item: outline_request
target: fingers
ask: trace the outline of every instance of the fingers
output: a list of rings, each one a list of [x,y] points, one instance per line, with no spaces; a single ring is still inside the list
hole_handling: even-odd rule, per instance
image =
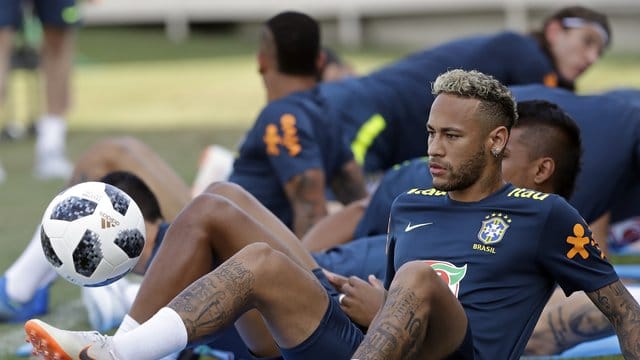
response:
[[[347,283],[348,279],[345,277],[332,272],[325,269],[322,269],[322,270],[329,281],[336,289],[340,291],[341,287],[346,283]]]
[[[377,279],[375,275],[371,274],[373,275],[369,275],[368,278],[370,284],[377,288],[381,288],[383,287],[383,283],[378,279]]]

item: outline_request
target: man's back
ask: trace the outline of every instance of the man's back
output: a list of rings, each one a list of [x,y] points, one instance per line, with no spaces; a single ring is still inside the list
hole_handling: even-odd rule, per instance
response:
[[[345,126],[347,138],[354,143],[353,147],[357,159],[359,151],[363,156],[365,171],[372,172],[385,170],[402,161],[426,155],[425,125],[433,98],[430,92],[430,84],[440,74],[452,68],[473,69],[492,75],[505,84],[543,83],[546,76],[554,77],[552,63],[533,38],[509,32],[472,37],[451,42],[410,55],[366,76],[320,85],[321,89],[332,105],[344,112],[339,120]]]
[[[332,111],[316,90],[297,92],[268,104],[263,110],[241,145],[230,180],[242,186],[252,194],[287,225],[291,228],[293,215],[291,206],[284,190],[285,185],[292,177],[312,168],[318,168],[324,171],[326,183],[329,184],[345,163],[352,159],[352,155],[342,135],[341,128],[329,123]]]

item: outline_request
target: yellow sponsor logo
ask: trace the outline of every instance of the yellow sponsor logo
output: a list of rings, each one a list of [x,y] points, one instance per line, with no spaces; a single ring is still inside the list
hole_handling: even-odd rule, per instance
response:
[[[427,189],[423,189],[413,188],[406,193],[409,194],[414,194],[428,196],[442,196],[446,195],[446,192],[437,190],[434,188]]]
[[[524,188],[515,188],[506,196],[510,197],[525,198],[541,201],[545,199],[550,195],[545,193],[532,190]]]

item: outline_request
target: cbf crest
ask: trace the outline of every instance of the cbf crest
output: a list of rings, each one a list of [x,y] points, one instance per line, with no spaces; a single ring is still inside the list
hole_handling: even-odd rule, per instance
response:
[[[493,213],[486,216],[484,221],[482,221],[482,224],[477,236],[480,241],[485,244],[494,244],[500,242],[503,238],[505,234],[509,227],[512,220],[505,214],[499,213]]]

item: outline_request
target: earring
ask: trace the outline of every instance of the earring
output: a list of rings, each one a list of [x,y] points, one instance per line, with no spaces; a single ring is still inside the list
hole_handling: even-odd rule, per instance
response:
[[[498,158],[500,154],[500,150],[495,148],[492,148],[491,153],[492,151],[492,155],[496,158]]]

